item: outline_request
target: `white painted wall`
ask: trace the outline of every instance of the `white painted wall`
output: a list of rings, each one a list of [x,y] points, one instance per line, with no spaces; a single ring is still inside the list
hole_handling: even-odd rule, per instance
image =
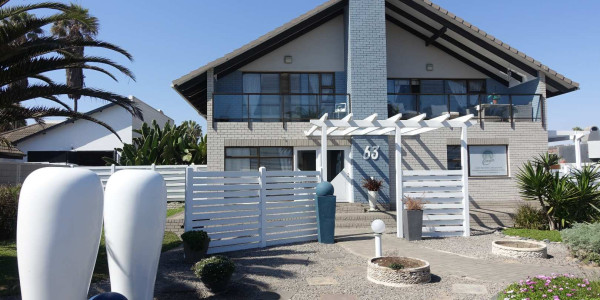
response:
[[[123,146],[123,143],[131,143],[135,133],[131,130],[140,128],[143,122],[137,118],[133,118],[132,115],[120,106],[115,105],[94,113],[91,116],[104,122],[114,129],[122,139],[122,142],[112,133],[103,127],[94,123],[84,120],[77,120],[72,123],[60,124],[44,133],[33,136],[20,142],[16,145],[21,151],[27,154],[28,151],[110,151]],[[163,127],[166,122],[173,123],[172,119],[137,98],[130,96],[131,100],[136,102],[137,106],[141,109],[146,122],[151,123],[154,119]]]
[[[123,145],[115,135],[103,127],[89,121],[83,120],[77,120],[72,123],[58,125],[44,133],[36,135],[24,140],[16,145],[22,152],[26,153],[29,151],[69,151],[73,150],[84,151],[110,151]],[[112,106],[104,110],[96,112],[92,116],[106,123],[114,129],[125,143],[132,143],[132,116],[124,109],[118,106]]]
[[[255,71],[279,71],[283,72],[304,71],[344,71],[345,65],[344,60],[345,36],[343,15],[335,18],[264,56],[239,69],[244,72]],[[293,64],[284,64],[284,57],[287,55],[291,55],[293,58]]]
[[[388,78],[462,78],[483,79],[488,77],[451,56],[434,46],[426,47],[424,41],[394,24],[386,21],[387,47],[387,68]],[[426,65],[430,63],[434,65],[434,71],[426,71]]]
[[[134,96],[129,96],[129,99],[135,102],[142,111],[144,119],[144,121],[138,118],[133,118],[132,123],[132,129],[136,130],[141,128],[142,124],[145,122],[151,124],[153,120],[156,120],[160,128],[164,128],[165,123],[173,124],[174,120],[164,114],[164,113],[160,112],[155,108],[147,104]],[[140,136],[136,133],[133,133],[133,137]]]

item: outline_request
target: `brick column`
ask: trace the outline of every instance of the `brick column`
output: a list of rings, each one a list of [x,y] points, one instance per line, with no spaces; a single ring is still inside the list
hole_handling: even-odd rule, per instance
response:
[[[362,119],[376,112],[381,120],[387,118],[387,70],[386,37],[385,0],[349,0],[347,16],[347,90],[351,97],[351,109],[355,119]],[[367,194],[360,182],[365,178],[372,177],[385,182],[379,193],[379,201],[386,206],[390,201],[389,156],[389,145],[387,137],[352,137],[354,202],[367,202]],[[363,153],[367,147],[378,147],[379,156],[376,160],[370,159],[363,159]]]

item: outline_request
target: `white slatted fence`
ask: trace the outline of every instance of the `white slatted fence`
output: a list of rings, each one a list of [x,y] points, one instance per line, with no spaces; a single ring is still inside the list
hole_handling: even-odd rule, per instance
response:
[[[403,195],[415,198],[421,198],[426,202],[423,214],[423,237],[429,237],[452,236],[462,236],[465,232],[465,216],[463,190],[462,170],[428,170],[424,171],[403,171]]]
[[[163,176],[167,186],[167,202],[181,202],[185,201],[185,194],[186,184],[185,177],[187,165],[156,165],[128,166],[119,166],[111,165],[113,166],[89,167],[82,167],[90,170],[98,174],[104,186],[112,174],[120,170],[133,170],[137,169],[146,170],[154,170]],[[197,170],[206,170],[206,166],[204,165],[193,166],[189,166]]]
[[[314,200],[316,184],[319,180],[319,172],[284,171],[286,172],[268,171],[262,168],[258,171],[244,172],[199,172],[188,169],[187,176],[188,187],[186,195],[186,204],[185,231],[194,230],[205,230],[211,238],[209,253],[216,253],[262,247],[295,242],[317,240],[316,214]]]

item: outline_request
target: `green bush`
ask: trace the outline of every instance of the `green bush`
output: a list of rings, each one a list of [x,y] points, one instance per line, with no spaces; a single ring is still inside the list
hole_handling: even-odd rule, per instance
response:
[[[573,299],[584,300],[599,299],[600,293],[597,282],[591,282],[586,279],[578,278],[568,274],[562,275],[553,274],[550,276],[541,275],[514,283],[510,285],[498,294],[498,299],[523,299],[536,300],[559,299]]]
[[[191,250],[195,251],[199,251],[203,250],[208,240],[209,243],[211,239],[205,231],[200,230],[198,231],[188,231],[184,233],[181,235],[181,239],[186,243]]]
[[[228,257],[218,255],[204,259],[195,264],[193,268],[195,275],[202,280],[203,283],[210,289],[214,291],[223,290],[226,286],[235,270],[235,264]]]
[[[400,270],[404,268],[404,266],[402,264],[398,263],[394,263],[390,264],[389,268],[390,268],[394,270]]]
[[[600,223],[594,223],[592,224],[575,224],[572,228],[561,231],[561,235],[564,242],[569,248],[574,256],[586,262],[592,262],[600,265]]]
[[[12,240],[16,239],[17,209],[18,211],[18,199],[21,186],[0,186],[0,240]]]
[[[540,209],[535,208],[528,204],[523,204],[518,207],[516,212],[514,216],[513,215],[514,226],[518,228],[529,229],[544,230],[548,230],[548,223],[544,212]]]

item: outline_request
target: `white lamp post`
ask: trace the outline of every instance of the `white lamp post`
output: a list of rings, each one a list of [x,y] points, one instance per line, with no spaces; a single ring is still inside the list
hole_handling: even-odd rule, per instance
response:
[[[378,219],[376,220],[375,220],[371,223],[371,227],[374,233],[375,241],[375,257],[381,257],[382,255],[382,247],[381,238],[382,234],[385,230],[385,224],[382,220]]]

